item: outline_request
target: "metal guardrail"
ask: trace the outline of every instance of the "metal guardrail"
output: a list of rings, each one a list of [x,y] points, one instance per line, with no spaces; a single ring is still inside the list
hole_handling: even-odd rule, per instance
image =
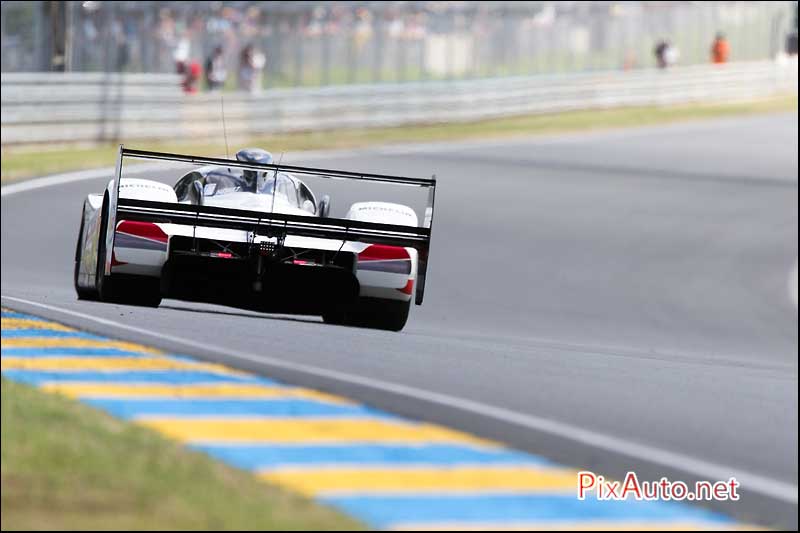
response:
[[[660,70],[616,71],[559,75],[393,84],[375,84],[293,89],[276,89],[256,94],[224,93],[224,106],[228,136],[239,138],[262,134],[343,128],[361,128],[470,121],[516,115],[629,106],[744,100],[765,97],[781,92],[797,91],[797,57],[781,61],[753,62],[695,66]],[[2,141],[4,145],[42,143],[86,143],[168,138],[173,139],[215,138],[221,136],[221,93],[186,95],[181,92],[177,75],[65,74],[2,74]]]

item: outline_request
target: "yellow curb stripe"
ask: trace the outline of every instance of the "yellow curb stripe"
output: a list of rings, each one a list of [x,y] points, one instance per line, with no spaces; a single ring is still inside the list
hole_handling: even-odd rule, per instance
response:
[[[139,419],[139,422],[178,440],[194,442],[229,442],[302,443],[307,444],[360,442],[429,443],[437,442],[483,444],[487,442],[463,433],[428,424],[406,423],[375,419],[257,419],[186,419],[153,417]]]
[[[3,357],[0,363],[3,370],[76,371],[113,371],[136,370],[201,370],[230,374],[234,372],[223,365],[208,363],[185,361],[164,357],[73,357],[69,356],[61,357]]]
[[[78,331],[73,328],[50,322],[35,320],[16,318],[2,318],[0,320],[2,329],[5,330],[32,329],[38,329],[58,331]]]
[[[3,338],[1,344],[2,348],[102,348],[117,349],[129,351],[156,354],[162,353],[161,351],[138,344],[129,342],[94,339],[68,338],[36,337],[19,337],[17,338]]]
[[[575,494],[576,470],[557,466],[551,467],[521,463],[516,465],[466,464],[447,466],[420,464],[396,467],[390,464],[366,466],[338,464],[281,467],[257,472],[260,479],[308,496],[362,494],[398,494],[411,495],[507,493]],[[196,418],[150,416],[137,419],[138,423],[183,442],[291,444],[351,444],[386,443],[412,445],[436,443],[462,444],[498,447],[497,443],[435,425],[390,418],[285,418],[216,416]],[[169,356],[158,350],[131,342],[67,337],[42,337],[25,332],[26,337],[2,338],[2,348],[107,348],[143,353],[145,357],[113,356],[85,357],[55,354],[47,357],[2,357],[2,369],[53,371],[202,370],[225,374],[251,375],[222,365]],[[198,383],[188,384],[69,382],[40,383],[43,390],[73,397],[127,398],[305,398],[340,404],[354,404],[347,399],[307,389],[251,383]],[[750,525],[712,522],[604,521],[580,521],[581,515],[564,516],[575,521],[502,523],[450,522],[411,522],[391,525],[394,529],[413,530],[641,530],[752,529]],[[34,329],[60,331],[78,331],[56,323],[22,318],[2,318],[3,330]]]
[[[311,496],[323,493],[369,493],[380,492],[403,493],[419,493],[463,491],[542,492],[552,493],[559,492],[574,493],[576,474],[574,470],[558,468],[534,468],[521,465],[499,466],[487,466],[440,468],[433,467],[421,468],[329,468],[317,470],[300,469],[263,472],[259,474],[261,478]]]
[[[265,399],[288,398],[301,398],[339,404],[352,404],[351,400],[311,390],[299,388],[248,384],[232,384],[226,383],[214,384],[167,385],[143,383],[114,384],[100,383],[66,383],[54,382],[41,385],[42,390],[59,393],[72,397],[123,398],[181,398],[185,399],[220,398],[261,398]]]

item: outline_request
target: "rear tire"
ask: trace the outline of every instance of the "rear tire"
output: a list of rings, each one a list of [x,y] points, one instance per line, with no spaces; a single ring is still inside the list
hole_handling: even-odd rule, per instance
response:
[[[108,197],[105,196],[101,212],[101,224],[98,239],[96,267],[96,290],[99,300],[105,302],[112,302],[112,294],[110,276],[106,276],[104,270],[104,266],[106,254],[106,236],[108,221]]]
[[[82,213],[80,228],[76,246],[76,250],[74,266],[74,287],[79,300],[97,300],[97,294],[96,290],[80,287],[78,282],[80,274],[81,261],[83,250],[82,244],[84,229],[84,214]]]
[[[406,324],[410,311],[411,301],[404,302],[395,300],[375,299],[362,298],[353,306],[347,309],[334,309],[323,314],[323,321],[328,324],[337,325],[343,325],[391,331],[401,331]]]
[[[141,276],[121,276],[117,275],[106,279],[104,286],[110,289],[110,301],[121,304],[151,307],[157,307],[161,304],[160,280],[157,278]]]
[[[332,325],[347,325],[347,315],[346,311],[339,309],[334,310],[330,310],[323,313],[322,317],[324,323]]]
[[[406,302],[392,300],[383,302],[366,315],[366,327],[377,329],[392,331],[401,331],[406,324],[409,314],[411,304],[410,300]]]

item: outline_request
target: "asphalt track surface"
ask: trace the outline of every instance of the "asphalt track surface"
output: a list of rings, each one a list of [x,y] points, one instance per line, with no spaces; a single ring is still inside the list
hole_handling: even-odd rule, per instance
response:
[[[390,333],[324,325],[315,317],[264,315],[230,308],[167,300],[157,310],[77,301],[72,286],[72,264],[82,198],[102,189],[107,177],[2,196],[2,304],[93,330],[237,366],[301,385],[348,395],[383,409],[468,430],[568,464],[619,477],[634,469],[641,479],[713,480],[737,474],[745,490],[741,501],[709,505],[748,522],[797,528],[798,321],[787,283],[797,259],[798,202],[798,115],[779,114],[554,137],[361,150],[304,160],[300,154],[284,156],[285,163],[420,176],[436,174],[439,180],[426,304],[415,308],[404,332]],[[382,188],[367,191],[340,182],[318,186],[333,195],[334,215],[341,215],[351,201],[382,198]],[[178,175],[173,171],[145,175],[172,183]],[[406,188],[393,197],[414,202]],[[10,297],[53,306],[45,309]]]

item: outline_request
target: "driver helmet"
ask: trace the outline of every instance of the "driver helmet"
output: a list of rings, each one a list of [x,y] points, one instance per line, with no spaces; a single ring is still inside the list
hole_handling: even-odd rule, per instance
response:
[[[262,149],[256,148],[248,148],[237,151],[236,155],[236,160],[243,162],[269,164],[273,162],[273,158],[272,154]],[[245,182],[246,190],[250,192],[257,192],[259,174],[267,174],[265,173],[250,169],[243,169],[243,181]]]

